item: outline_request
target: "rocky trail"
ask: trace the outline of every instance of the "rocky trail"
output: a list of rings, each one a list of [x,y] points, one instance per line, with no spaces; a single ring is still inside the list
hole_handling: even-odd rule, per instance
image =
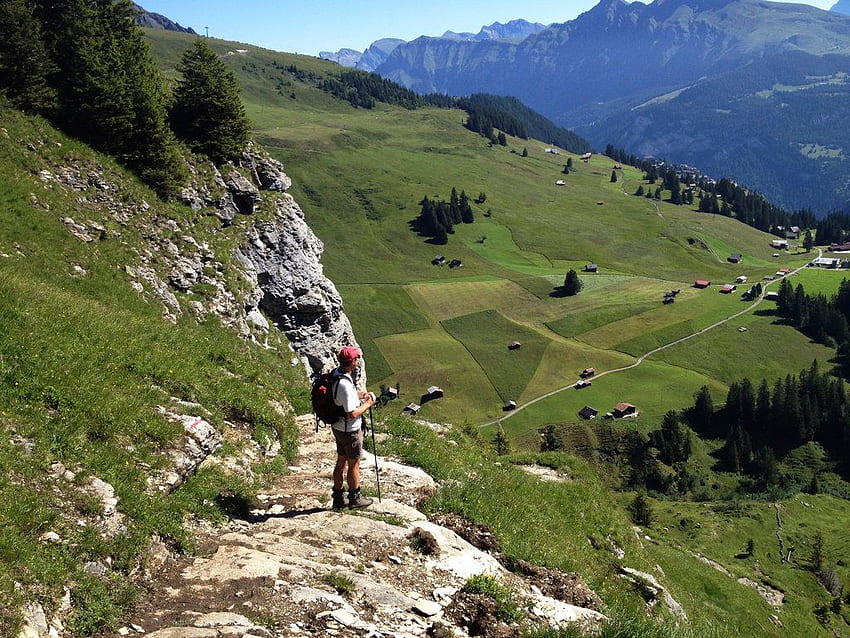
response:
[[[316,432],[310,415],[298,418],[301,437],[297,461],[270,491],[258,496],[259,506],[244,518],[232,518],[221,528],[198,527],[195,556],[176,555],[163,545],[151,549],[147,590],[118,635],[144,635],[150,638],[268,638],[284,636],[357,636],[398,638],[424,636],[519,636],[520,624],[505,622],[491,597],[462,591],[468,577],[487,573],[513,589],[530,622],[552,625],[574,622],[594,625],[605,618],[595,610],[602,603],[577,575],[531,565],[520,565],[522,574],[508,571],[499,561],[500,552],[494,536],[487,530],[453,514],[429,519],[415,507],[437,488],[432,478],[421,470],[378,457],[382,500],[363,510],[331,511],[329,495],[334,458],[331,435],[325,428]],[[375,457],[367,453],[362,462],[363,488],[375,497]]]

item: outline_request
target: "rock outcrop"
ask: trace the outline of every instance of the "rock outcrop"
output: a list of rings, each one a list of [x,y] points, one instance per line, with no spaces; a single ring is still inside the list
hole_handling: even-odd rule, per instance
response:
[[[432,478],[420,469],[366,454],[363,463],[364,487],[374,492],[375,461],[380,469],[382,499],[356,513],[329,510],[328,496],[334,460],[330,434],[325,428],[315,432],[309,415],[299,418],[301,437],[297,462],[269,493],[263,494],[248,518],[231,520],[224,529],[197,529],[200,550],[195,558],[168,554],[157,562],[149,594],[142,600],[119,633],[162,638],[317,636],[516,636],[523,622],[555,626],[573,622],[594,627],[605,619],[596,610],[571,604],[580,600],[599,607],[601,602],[576,575],[561,574],[560,583],[569,583],[569,589],[551,587],[554,570],[510,572],[498,561],[498,552],[475,546],[465,539],[469,534],[429,519],[413,506],[437,488]],[[522,622],[506,622],[463,587],[468,578],[486,574],[510,589],[524,614]]]

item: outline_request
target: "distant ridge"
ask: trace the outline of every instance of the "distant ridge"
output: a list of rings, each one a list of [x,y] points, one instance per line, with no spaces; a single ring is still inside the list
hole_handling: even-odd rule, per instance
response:
[[[503,24],[498,22],[482,27],[478,33],[464,32],[459,33],[449,30],[435,40],[470,41],[478,42],[482,41],[495,40],[513,43],[520,42],[529,36],[544,31],[548,27],[540,23],[532,23],[522,19],[516,19]],[[378,68],[399,45],[406,44],[405,40],[394,38],[382,38],[372,43],[362,54],[350,48],[343,48],[336,51],[322,51],[318,54],[320,58],[336,62],[343,66],[352,67],[371,72]]]
[[[850,0],[838,0],[835,5],[831,7],[830,11],[841,13],[846,15],[850,15]]]
[[[198,35],[191,27],[184,27],[161,14],[149,12],[139,5],[134,2],[134,8],[139,12],[136,21],[140,26],[150,28],[161,29],[180,32]]]

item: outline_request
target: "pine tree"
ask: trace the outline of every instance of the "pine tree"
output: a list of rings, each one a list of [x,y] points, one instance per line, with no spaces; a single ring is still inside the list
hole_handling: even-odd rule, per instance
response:
[[[814,239],[811,230],[807,228],[804,238],[803,245],[804,249],[808,252],[814,247]]]
[[[526,147],[523,147],[523,149],[521,153],[521,157],[527,157],[528,155],[528,151]]]
[[[0,5],[0,93],[4,93],[14,107],[27,111],[45,113],[55,104],[56,92],[49,82],[50,77],[57,69],[50,58],[42,34],[41,25],[35,15],[31,4],[22,0],[4,0]]]
[[[541,443],[541,452],[552,451],[556,451],[562,449],[563,445],[563,442],[554,425],[547,425],[543,433],[543,437]]]
[[[616,183],[618,180],[617,174],[616,170],[612,170],[610,181],[612,183]]]
[[[628,507],[633,523],[644,526],[651,526],[653,519],[653,513],[651,505],[645,493],[639,492],[634,498]]]
[[[577,294],[583,289],[583,284],[575,270],[571,269],[566,274],[563,287],[563,293],[567,296],[572,296]]]
[[[81,138],[97,149],[114,155],[162,195],[172,195],[187,176],[186,168],[178,152],[175,139],[167,123],[163,80],[152,58],[142,30],[135,22],[136,12],[129,0],[93,2],[86,0],[70,0],[60,3],[49,0],[34,0],[35,13],[42,25],[45,46],[59,70],[52,78],[58,94],[58,107],[54,114],[55,121],[69,132]]]
[[[237,159],[248,141],[250,124],[239,96],[240,90],[235,76],[204,39],[198,38],[183,55],[178,70],[183,74],[174,91],[174,101],[171,112],[171,121],[175,131],[194,151],[205,154],[217,163]]]
[[[459,202],[460,215],[463,223],[474,223],[474,214],[468,197],[464,191],[461,191]]]
[[[701,432],[707,432],[711,424],[714,410],[712,397],[708,386],[702,386],[695,396],[695,401],[692,412],[693,423],[693,427]]]

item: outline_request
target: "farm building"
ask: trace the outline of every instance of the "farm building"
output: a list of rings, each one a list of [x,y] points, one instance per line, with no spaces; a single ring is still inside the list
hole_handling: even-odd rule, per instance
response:
[[[618,403],[614,408],[611,413],[614,418],[624,418],[633,416],[637,416],[638,412],[636,406],[628,403]]]
[[[735,253],[730,255],[727,259],[730,263],[741,263],[743,260],[743,255],[739,253]]]
[[[697,288],[706,288],[710,286],[711,282],[707,280],[696,280],[694,283],[694,287]]]
[[[831,252],[850,252],[850,242],[839,244],[831,244],[828,250]]]
[[[724,294],[729,294],[736,291],[736,286],[733,284],[725,284],[720,288],[719,292],[723,293]]]
[[[443,397],[444,393],[442,388],[432,385],[427,390],[426,394],[429,399],[434,399]]]
[[[591,377],[595,375],[595,369],[593,368],[586,368],[579,374],[580,378],[586,378]]]
[[[446,260],[444,256],[442,255],[438,255],[430,262],[434,265],[441,265],[445,264]]]
[[[771,245],[773,248],[784,249],[788,249],[788,239],[775,239],[771,241]]]
[[[779,293],[775,291],[770,291],[772,292],[767,292],[763,297],[767,300],[777,301],[779,298]]]
[[[836,268],[840,267],[840,259],[838,258],[819,257],[810,262],[810,265],[819,267]]]
[[[747,276],[741,275],[736,278],[736,282],[737,284],[741,284],[746,283],[747,279]]]
[[[589,406],[584,406],[578,413],[579,416],[585,419],[592,419],[596,417],[599,411]]]
[[[503,407],[503,411],[511,411],[516,409],[517,405],[515,401],[511,400],[510,400],[505,403]]]
[[[586,161],[590,159],[592,157],[592,153],[590,152],[586,152],[588,153],[584,153],[581,157],[581,159]]]
[[[557,186],[563,186],[565,185],[565,181],[561,179],[560,179],[555,182],[556,187]]]
[[[449,268],[458,268],[463,266],[463,262],[459,259],[454,259],[449,262]]]
[[[574,386],[575,389],[582,389],[588,387],[592,385],[592,381],[584,379],[581,379],[575,383]]]
[[[417,414],[420,409],[420,405],[413,403],[409,403],[402,411],[403,415],[404,414],[413,416]]]
[[[515,350],[520,349],[522,345],[521,342],[517,341],[513,341],[508,345],[508,349],[511,350]]]
[[[590,272],[594,273],[598,272],[598,265],[594,263],[590,264],[586,264],[584,268],[584,272]]]
[[[398,398],[399,394],[398,388],[394,387],[387,387],[383,394],[389,399],[387,400],[392,400]]]

